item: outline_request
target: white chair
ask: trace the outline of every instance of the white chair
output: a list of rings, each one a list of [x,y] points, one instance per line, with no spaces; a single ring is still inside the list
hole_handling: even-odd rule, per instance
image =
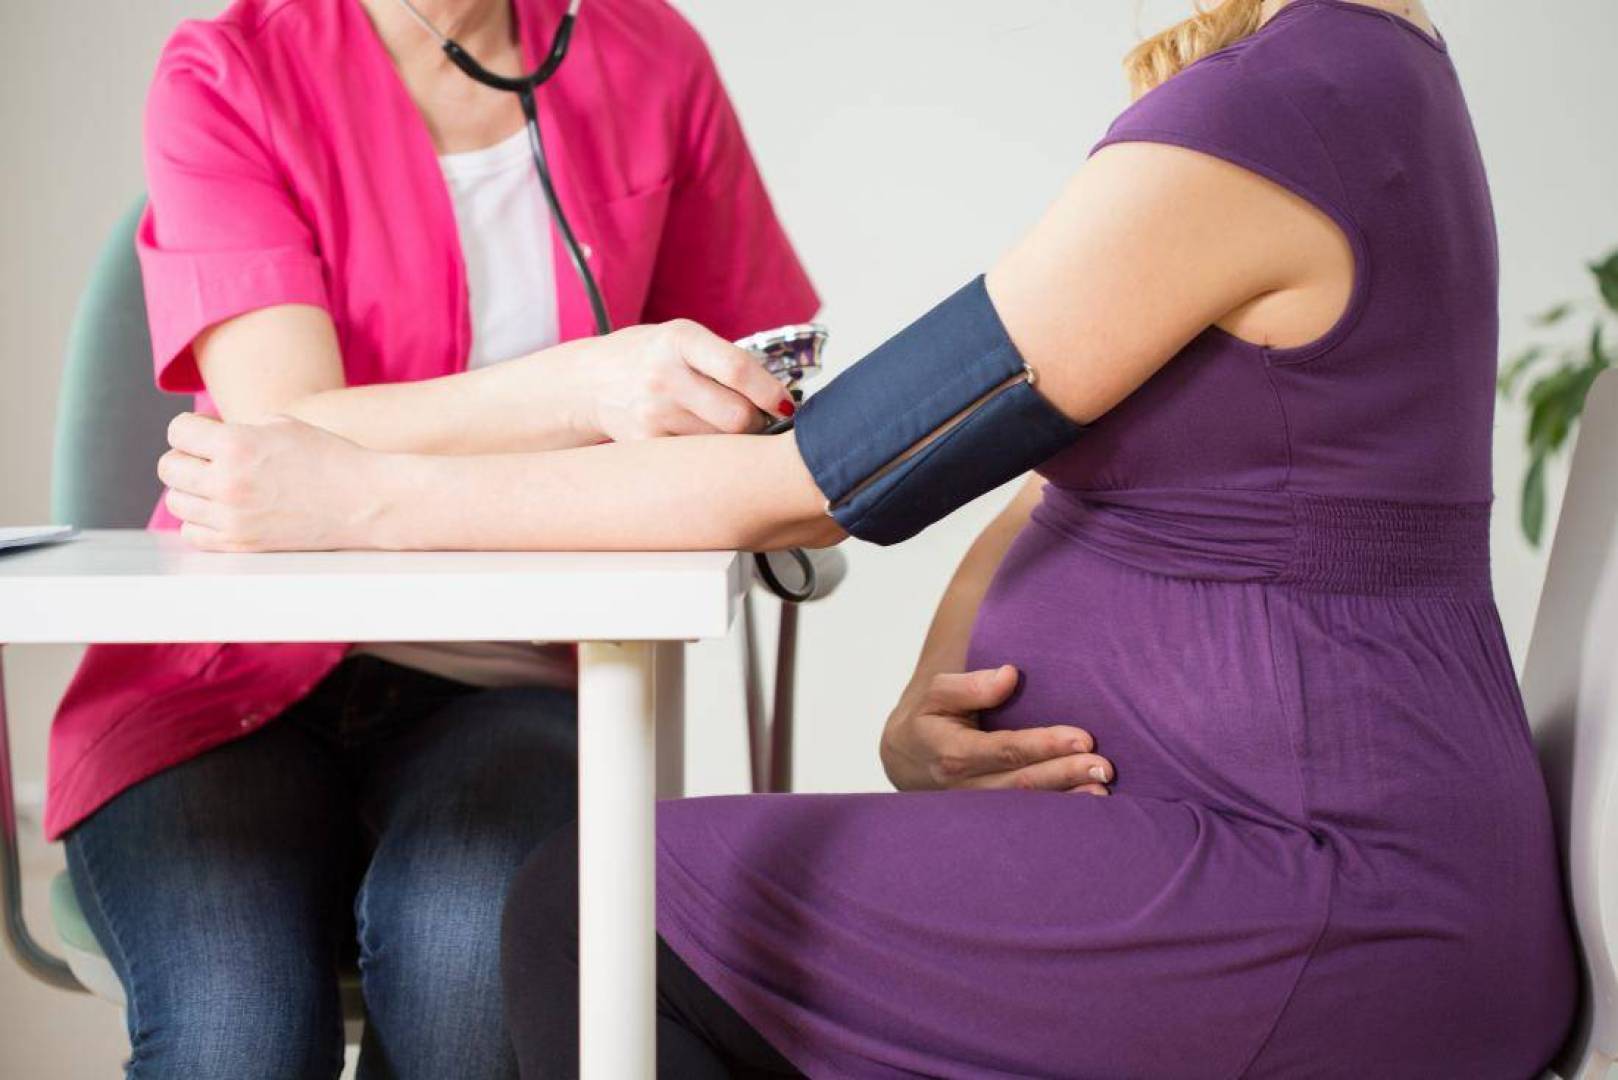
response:
[[[1603,1080],[1618,1054],[1618,787],[1618,529],[1618,373],[1600,376],[1588,399],[1523,677],[1524,699],[1551,795],[1583,963],[1579,1016],[1555,1074],[1573,1080]]]

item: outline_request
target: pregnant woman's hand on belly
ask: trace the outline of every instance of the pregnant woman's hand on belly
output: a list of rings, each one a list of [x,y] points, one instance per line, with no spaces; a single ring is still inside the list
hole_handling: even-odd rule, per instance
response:
[[[985,732],[978,727],[977,714],[1006,702],[1018,685],[1017,669],[1009,667],[958,674],[937,674],[908,690],[888,720],[881,741],[881,758],[890,781],[901,791],[953,789],[1013,789],[1058,791],[1106,795],[1114,773],[1111,763],[1096,753],[1093,738],[1081,728],[1063,725],[1032,729]]]

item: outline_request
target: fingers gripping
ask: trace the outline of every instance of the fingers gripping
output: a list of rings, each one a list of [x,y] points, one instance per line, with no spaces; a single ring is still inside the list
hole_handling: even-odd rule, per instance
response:
[[[773,415],[780,415],[780,406],[785,396],[781,385],[756,358],[743,349],[720,338],[694,323],[681,328],[682,340],[681,351],[691,369],[744,398],[760,411]]]

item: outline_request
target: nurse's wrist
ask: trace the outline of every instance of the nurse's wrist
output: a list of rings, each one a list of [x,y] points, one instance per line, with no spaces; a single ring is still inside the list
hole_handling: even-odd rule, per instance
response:
[[[602,339],[584,339],[553,348],[537,355],[532,373],[543,381],[540,390],[556,411],[553,420],[566,435],[564,444],[576,446],[592,445],[606,440],[598,408],[604,392],[605,359],[601,354]]]
[[[361,534],[353,538],[355,547],[389,550],[418,550],[436,547],[427,526],[433,507],[433,467],[446,459],[430,455],[395,453],[376,453],[371,456],[368,481],[357,498],[361,504],[354,520]]]
[[[579,341],[543,350],[512,361],[483,368],[467,374],[465,387],[475,396],[458,409],[456,414],[482,418],[489,425],[475,449],[518,452],[582,446],[601,441],[593,426],[592,377],[589,352]]]

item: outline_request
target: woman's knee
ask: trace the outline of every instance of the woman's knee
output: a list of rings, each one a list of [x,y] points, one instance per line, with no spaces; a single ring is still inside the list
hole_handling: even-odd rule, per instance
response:
[[[526,968],[530,957],[542,958],[542,963],[576,966],[578,914],[578,848],[576,827],[570,826],[536,849],[526,860],[513,879],[506,898],[502,925],[503,961],[508,971],[515,965]]]
[[[397,1076],[506,1076],[516,1071],[502,1011],[500,945],[502,908],[520,855],[496,837],[466,838],[453,854],[439,845],[386,845],[376,855],[356,902],[361,971],[368,1016],[366,1054],[386,1059]]]
[[[232,956],[225,949],[215,959],[175,964],[155,973],[144,970],[126,983],[131,1047],[129,1077],[188,1078],[233,1077],[242,1080],[295,1080],[333,1077],[341,1070],[343,1047],[342,1024],[335,969],[325,970],[292,957]]]
[[[356,897],[355,911],[362,961],[368,980],[377,975],[429,982],[436,985],[469,989],[486,981],[496,985],[502,916],[510,890],[517,885],[521,865],[537,841],[528,827],[487,819],[392,831],[375,852]]]
[[[355,903],[361,975],[372,1021],[388,1029],[391,1038],[402,1038],[440,1026],[475,1028],[498,1024],[499,938],[502,905],[514,859],[502,860],[467,851],[453,865],[412,863],[407,852],[400,866],[373,864]]]
[[[535,850],[515,876],[507,897],[502,928],[501,976],[506,1023],[525,1077],[569,1076],[575,1073],[578,1040],[577,885],[577,829],[569,827]]]
[[[280,880],[278,889],[264,888],[265,867],[206,858],[168,859],[145,869],[124,851],[124,832],[102,820],[69,836],[68,859],[80,908],[123,985],[131,1050],[129,1072],[132,1077],[331,1077],[341,1065],[343,1031],[335,968],[341,907],[334,891],[313,882],[321,868],[312,860],[311,880]]]

